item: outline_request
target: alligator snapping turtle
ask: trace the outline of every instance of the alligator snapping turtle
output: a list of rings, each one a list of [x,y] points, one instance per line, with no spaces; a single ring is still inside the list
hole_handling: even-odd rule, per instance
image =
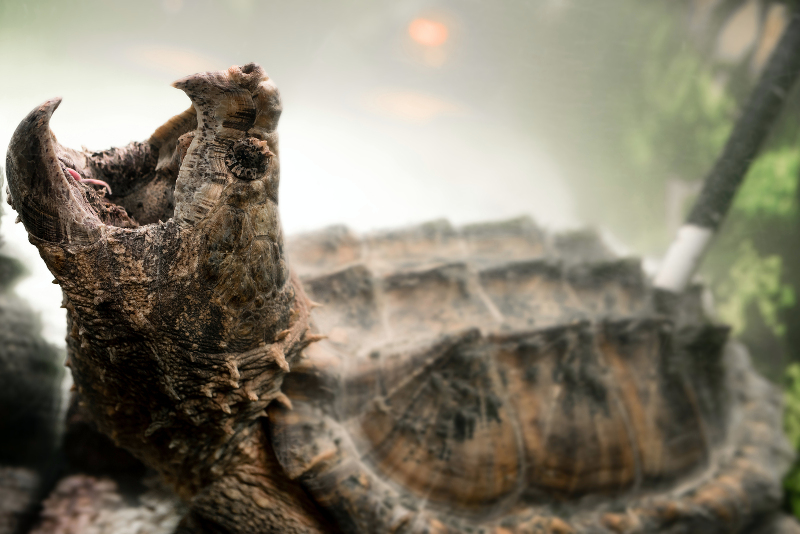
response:
[[[68,315],[68,360],[79,394],[101,430],[161,474],[190,505],[179,532],[605,533],[612,532],[749,532],[778,514],[781,477],[790,456],[780,430],[778,393],[753,372],[741,348],[726,342],[727,329],[703,319],[696,290],[684,296],[677,314],[668,317],[653,311],[650,288],[637,261],[567,254],[525,220],[455,229],[444,223],[363,237],[336,228],[296,238],[288,251],[297,270],[289,269],[278,214],[279,150],[276,129],[281,107],[277,89],[257,64],[179,79],[174,85],[186,92],[194,105],[159,128],[147,141],[96,153],[59,146],[47,124],[60,99],[46,102],[25,117],[12,138],[7,161],[10,201],[62,290]]]

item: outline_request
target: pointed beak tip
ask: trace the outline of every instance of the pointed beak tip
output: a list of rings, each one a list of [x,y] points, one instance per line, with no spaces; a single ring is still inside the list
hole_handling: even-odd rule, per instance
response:
[[[188,81],[189,77],[185,77],[175,81],[170,85],[176,89],[185,90],[186,86],[186,82]]]
[[[43,112],[52,114],[59,106],[62,101],[62,97],[58,96],[60,97],[55,97],[47,100],[40,106],[40,110]]]
[[[47,100],[32,110],[19,126],[15,136],[19,133],[25,134],[27,128],[32,128],[36,130],[43,128],[49,128],[49,122],[53,113],[59,106],[62,100],[62,97],[56,97]]]

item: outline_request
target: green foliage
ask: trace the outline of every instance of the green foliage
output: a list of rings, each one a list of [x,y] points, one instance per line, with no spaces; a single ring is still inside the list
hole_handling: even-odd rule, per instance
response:
[[[741,334],[746,326],[746,312],[751,303],[755,304],[766,326],[777,336],[783,336],[787,326],[780,320],[780,311],[795,305],[795,293],[793,287],[782,282],[782,258],[778,255],[760,256],[752,241],[748,239],[741,242],[734,262],[725,278],[717,287],[717,296],[720,301],[717,309],[720,317],[732,326],[735,334]]]
[[[679,19],[664,15],[657,21],[651,21],[651,31],[643,37],[638,49],[628,52],[645,59],[639,64],[637,78],[629,81],[635,90],[622,93],[616,103],[618,127],[619,137],[608,141],[607,149],[621,156],[606,161],[612,168],[602,174],[605,189],[618,198],[608,198],[603,206],[613,212],[603,214],[602,219],[610,222],[624,239],[640,250],[662,251],[671,238],[674,230],[666,227],[666,204],[655,199],[663,199],[669,181],[699,182],[704,178],[725,144],[736,115],[737,103],[697,48],[687,45]],[[618,210],[620,197],[626,200],[626,210]]]
[[[758,158],[751,169],[735,201],[734,209],[751,218],[760,217],[792,217],[796,215],[797,206],[796,195],[798,177],[800,173],[800,152],[796,147],[790,146],[767,152]]]
[[[649,44],[648,61],[643,65],[641,99],[630,117],[623,139],[635,171],[643,175],[662,179],[677,178],[692,181],[702,179],[716,156],[724,145],[731,127],[736,104],[703,62],[698,52],[690,47],[676,47],[670,26],[665,24],[660,27]]]
[[[800,364],[794,363],[787,367],[785,375],[787,380],[786,388],[784,394],[785,405],[784,418],[784,427],[786,434],[795,450],[800,450]],[[788,501],[795,516],[800,517],[800,464],[796,463],[784,479],[784,487],[786,491]]]
[[[674,229],[667,229],[660,205],[654,199],[663,198],[667,183],[674,179],[697,183],[704,178],[723,149],[742,103],[738,99],[749,96],[749,91],[722,66],[713,67],[700,48],[687,44],[681,20],[670,16],[667,10],[659,21],[648,21],[648,30],[637,49],[630,51],[631,58],[640,55],[645,58],[636,78],[629,80],[636,89],[617,102],[620,135],[616,147],[613,142],[606,147],[625,156],[611,161],[617,172],[602,175],[608,189],[626,200],[626,210],[619,210],[613,200],[605,204],[617,213],[608,218],[622,237],[640,250],[662,250]],[[783,340],[787,329],[786,311],[795,305],[795,288],[800,286],[794,258],[788,259],[785,240],[798,232],[791,228],[799,225],[797,184],[800,173],[800,152],[796,144],[796,127],[777,128],[765,149],[752,166],[738,195],[729,218],[735,220],[725,227],[727,237],[718,241],[714,268],[705,270],[711,275],[721,317],[732,325],[737,336],[746,333],[748,313],[755,309],[772,336]]]

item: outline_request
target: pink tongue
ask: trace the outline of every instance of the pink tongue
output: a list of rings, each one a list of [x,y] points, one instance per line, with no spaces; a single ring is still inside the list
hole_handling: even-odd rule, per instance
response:
[[[79,173],[72,169],[66,168],[69,174],[77,181],[83,183],[87,183],[95,185],[101,186],[107,189],[109,196],[111,193],[111,189],[109,185],[105,182],[101,180],[91,179],[85,179],[81,177]]]

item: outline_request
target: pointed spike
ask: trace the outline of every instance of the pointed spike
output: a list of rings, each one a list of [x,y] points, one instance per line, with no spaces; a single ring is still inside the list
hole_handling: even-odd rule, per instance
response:
[[[286,408],[292,411],[293,407],[291,400],[283,392],[279,392],[275,397],[274,400]]]
[[[322,451],[312,458],[310,460],[306,465],[307,471],[312,472],[316,466],[323,464],[336,459],[338,451],[336,448],[330,448]]]
[[[301,348],[305,348],[316,342],[329,338],[327,335],[315,334],[310,334],[305,337],[301,342]]]
[[[229,360],[225,362],[226,367],[227,367],[232,380],[235,381],[240,378],[240,374],[237,366],[234,361]]]
[[[285,372],[289,372],[289,366],[285,358],[282,348],[276,345],[271,345],[268,353],[272,360]]]

